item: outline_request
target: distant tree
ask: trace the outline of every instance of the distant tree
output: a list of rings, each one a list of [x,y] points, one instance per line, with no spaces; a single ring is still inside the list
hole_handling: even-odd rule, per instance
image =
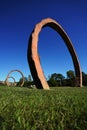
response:
[[[61,86],[62,85],[62,81],[65,77],[61,74],[54,73],[52,74],[50,75],[52,76],[49,76],[48,84],[51,86]]]
[[[82,77],[83,81],[82,79],[83,83],[81,83],[85,86],[87,86],[87,73],[86,75],[83,71],[82,73]]]
[[[56,73],[52,73],[54,74],[49,75],[48,79],[48,83],[50,87],[54,87],[59,85],[58,84],[56,80]]]
[[[70,70],[68,71],[67,72],[67,85],[70,86],[75,86],[75,75],[74,71]]]
[[[68,71],[67,72],[67,77],[68,79],[72,79],[76,77],[75,76],[74,71],[70,70]]]
[[[47,81],[50,87],[54,87],[58,86],[58,82],[52,78],[51,78]]]
[[[61,81],[60,82],[60,87],[62,85],[62,81],[65,77],[61,74],[57,74],[57,80]]]
[[[24,77],[24,80],[25,82],[29,80],[28,79],[27,77]]]
[[[34,84],[32,79],[31,75],[28,75],[28,77],[24,77],[24,83],[23,87],[29,87]],[[18,81],[17,86],[20,86],[21,82],[22,82],[22,78],[20,78],[19,83]]]
[[[27,75],[29,76],[25,78],[28,80],[25,81],[24,86],[25,87],[29,87],[33,85],[34,84],[32,79],[31,75]]]
[[[31,75],[28,75],[28,81],[31,82],[32,82],[32,78]]]

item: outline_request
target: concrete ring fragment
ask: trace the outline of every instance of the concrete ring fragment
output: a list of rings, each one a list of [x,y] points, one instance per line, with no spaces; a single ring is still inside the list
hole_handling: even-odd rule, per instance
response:
[[[44,75],[40,62],[38,52],[38,40],[39,34],[42,29],[43,28],[47,26],[51,27],[53,29],[59,34],[60,34],[60,35],[64,41],[67,47],[69,52],[70,52],[71,56],[74,66],[76,78],[76,86],[81,87],[82,87],[82,74],[79,61],[76,53],[72,43],[70,39],[64,30],[59,23],[58,23],[54,20],[50,18],[45,18],[47,19],[44,19],[40,22],[37,24],[36,25],[31,34],[29,39],[28,48],[27,55],[28,61],[30,68],[31,73],[35,84],[37,88],[42,89],[40,88],[49,89],[49,86]]]
[[[11,70],[8,74],[5,80],[6,85],[8,86],[8,78],[13,76],[10,76],[11,73],[17,71],[15,72],[19,72],[21,74],[22,78],[22,82],[20,86],[22,87],[24,84],[24,76],[22,72],[20,70],[16,69],[15,70]]]
[[[6,81],[7,86],[10,86],[10,82],[8,80],[9,78],[13,79],[14,82],[13,83],[11,86],[16,86],[16,82],[14,77],[11,76],[7,78]]]

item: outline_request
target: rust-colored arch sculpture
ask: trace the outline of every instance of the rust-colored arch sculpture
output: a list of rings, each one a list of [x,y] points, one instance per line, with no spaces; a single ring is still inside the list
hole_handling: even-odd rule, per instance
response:
[[[11,85],[12,86],[16,86],[15,78],[11,76],[9,77],[8,76],[5,82],[7,86],[11,86],[10,85],[10,84],[8,80],[10,78],[13,79],[14,83],[12,84]]]
[[[22,72],[20,70],[16,69],[15,70],[11,70],[8,74],[5,81],[5,82],[8,87],[8,78],[9,78],[11,73],[17,71],[15,72],[19,72],[21,74],[22,78],[22,82],[20,86],[22,87],[24,84],[24,76]]]
[[[38,37],[41,30],[43,28],[47,26],[51,27],[52,28],[59,34],[60,34],[60,35],[66,44],[67,47],[71,55],[73,62],[75,70],[76,80],[76,86],[81,87],[82,87],[82,74],[79,62],[75,51],[71,41],[70,40],[68,36],[62,27],[54,20],[50,18],[45,18],[47,19],[43,19],[40,23],[36,24],[36,25],[30,36],[29,41],[27,55],[28,59],[28,63],[29,63],[32,76],[35,83],[36,87],[42,89],[40,88],[49,89],[49,86],[48,85],[42,69],[41,66],[38,53]]]

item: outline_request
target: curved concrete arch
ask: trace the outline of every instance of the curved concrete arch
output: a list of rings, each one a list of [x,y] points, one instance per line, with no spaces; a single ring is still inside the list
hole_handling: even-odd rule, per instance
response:
[[[79,61],[78,60],[77,56],[71,41],[70,40],[68,36],[62,27],[54,20],[50,18],[45,18],[47,19],[44,19],[40,22],[37,24],[36,25],[30,36],[29,41],[27,55],[28,59],[28,63],[29,63],[32,76],[37,88],[40,88],[49,89],[49,86],[48,85],[42,69],[41,66],[38,53],[38,37],[41,30],[43,28],[47,26],[51,27],[52,28],[59,34],[60,34],[60,35],[64,41],[71,55],[75,70],[76,80],[76,86],[81,87],[82,87],[82,74]]]
[[[11,70],[8,74],[5,81],[7,85],[7,80],[10,76],[11,73],[17,71],[15,72],[19,72],[21,74],[22,78],[21,88],[24,84],[24,76],[22,72],[20,70],[16,69],[15,70]]]
[[[16,86],[15,78],[11,76],[7,78],[5,82],[6,82],[7,86],[10,86],[10,84],[8,80],[10,78],[12,78],[14,82],[13,85],[14,86]]]

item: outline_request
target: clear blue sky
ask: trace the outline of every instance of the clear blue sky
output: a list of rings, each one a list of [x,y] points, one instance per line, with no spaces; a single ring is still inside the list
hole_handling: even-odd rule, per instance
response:
[[[36,23],[40,22],[43,19],[48,17],[52,18],[58,22],[64,29],[70,38],[74,46],[80,62],[82,71],[86,73],[87,73],[87,57],[86,59],[87,53],[87,0],[0,0],[0,59],[0,80],[5,80],[5,79],[7,75],[10,70],[17,69],[21,70],[26,78],[30,73],[30,71],[27,60],[27,53],[28,41],[30,34],[34,27]],[[52,29],[48,27],[47,27],[43,29],[42,30],[39,37],[38,49],[41,60],[41,63],[46,77],[51,74],[56,72],[57,73],[62,73],[65,77],[66,75],[66,71],[70,70],[74,70],[72,60],[70,55],[64,42],[58,34]],[[18,72],[16,75],[17,79],[18,77]]]

